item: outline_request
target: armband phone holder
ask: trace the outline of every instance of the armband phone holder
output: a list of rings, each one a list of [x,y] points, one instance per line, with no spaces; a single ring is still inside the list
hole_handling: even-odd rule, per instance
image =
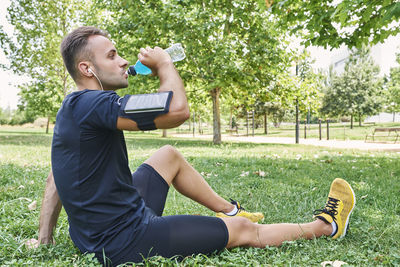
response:
[[[126,104],[123,111],[127,114],[139,113],[158,112],[165,113],[169,111],[169,107],[173,92],[171,91],[167,91],[165,92],[161,92],[149,94],[145,94],[131,95]]]

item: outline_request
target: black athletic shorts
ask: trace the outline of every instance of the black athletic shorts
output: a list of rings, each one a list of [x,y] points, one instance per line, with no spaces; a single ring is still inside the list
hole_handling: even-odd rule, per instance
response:
[[[183,257],[198,253],[207,254],[221,250],[226,247],[229,238],[227,227],[221,218],[203,216],[185,215],[162,216],[163,211],[169,187],[165,180],[161,177],[159,173],[147,164],[142,164],[133,175],[133,183],[149,208],[155,213],[150,218],[148,228],[135,246],[124,250],[118,262],[112,262],[112,265],[128,262],[141,262],[145,258],[157,255],[169,258],[175,256]]]

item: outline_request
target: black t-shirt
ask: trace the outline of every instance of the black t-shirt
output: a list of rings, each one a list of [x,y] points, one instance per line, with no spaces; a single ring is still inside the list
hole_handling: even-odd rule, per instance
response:
[[[52,168],[58,193],[68,216],[70,236],[77,247],[83,252],[95,252],[101,254],[104,250],[108,257],[116,256],[121,249],[136,242],[146,229],[150,210],[146,208],[143,200],[132,185],[132,179],[123,132],[116,128],[117,118],[124,115],[122,109],[122,103],[126,103],[127,96],[121,98],[113,91],[84,90],[72,93],[66,97],[57,115],[52,145]]]

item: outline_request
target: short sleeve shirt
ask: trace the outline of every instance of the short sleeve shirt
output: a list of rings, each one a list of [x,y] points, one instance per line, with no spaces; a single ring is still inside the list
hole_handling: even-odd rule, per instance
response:
[[[110,256],[117,254],[119,250],[138,239],[146,229],[150,211],[146,208],[143,200],[132,185],[132,176],[128,164],[128,157],[123,132],[116,128],[117,120],[121,110],[121,104],[125,101],[113,91],[83,90],[70,94],[65,98],[56,118],[52,146],[52,169],[58,193],[68,216],[70,236],[77,247],[82,251],[102,253],[103,249]]]

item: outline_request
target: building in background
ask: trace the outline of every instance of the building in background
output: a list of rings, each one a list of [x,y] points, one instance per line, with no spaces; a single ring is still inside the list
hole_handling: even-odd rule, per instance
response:
[[[363,121],[366,122],[373,122],[377,123],[396,122],[400,122],[400,113],[388,113],[382,112],[380,114],[368,117]]]
[[[307,48],[311,56],[315,61],[313,65],[314,70],[322,70],[326,72],[328,71],[330,66],[332,65],[334,70],[335,71],[340,74],[344,69],[345,64],[350,54],[349,50],[343,46],[342,48],[336,49],[331,50],[320,47],[311,47]],[[396,36],[392,36],[384,41],[386,42],[375,45],[371,48],[371,55],[376,63],[380,68],[380,75],[389,75],[391,67],[399,66],[396,60],[396,53],[400,53],[400,34]]]
[[[349,59],[350,53],[349,49],[343,46],[343,47],[331,51],[326,49],[316,47],[312,47],[307,50],[311,53],[311,57],[315,59],[313,66],[315,70],[321,70],[327,74],[331,65],[333,71],[337,74],[343,73],[346,63]],[[389,37],[384,43],[380,43],[371,47],[371,56],[380,69],[380,75],[381,77],[390,75],[390,68],[400,66],[396,61],[396,54],[400,52],[400,34],[398,35]],[[365,122],[374,122],[378,123],[389,122],[400,122],[400,113],[380,113],[380,114],[366,118]]]
[[[380,69],[380,74],[382,77],[390,74],[390,68],[399,65],[396,61],[396,53],[400,53],[400,35],[396,36],[389,37],[384,43],[380,43],[371,47],[371,56]],[[336,49],[332,51],[330,59],[330,66],[331,64],[333,69],[337,74],[341,74],[344,70],[347,61],[350,55],[350,51],[345,47],[341,47],[340,49]]]

